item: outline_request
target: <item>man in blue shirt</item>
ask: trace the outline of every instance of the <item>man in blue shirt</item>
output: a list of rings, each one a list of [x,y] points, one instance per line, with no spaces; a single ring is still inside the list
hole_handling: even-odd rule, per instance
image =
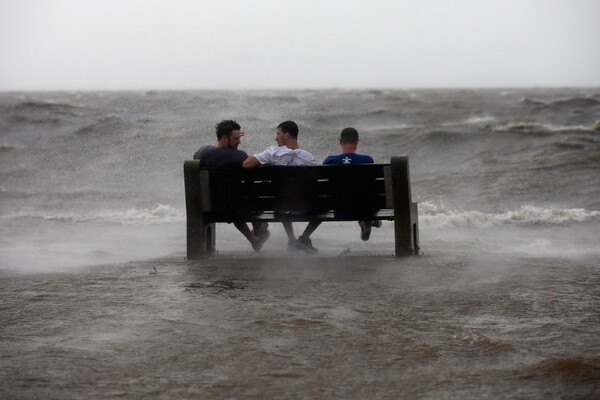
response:
[[[339,142],[342,149],[342,154],[329,156],[324,160],[323,164],[360,164],[375,163],[372,157],[368,155],[357,154],[356,151],[359,141],[357,129],[350,127],[341,131]]]
[[[323,164],[338,164],[345,165],[374,163],[373,159],[370,155],[357,154],[356,151],[359,141],[358,132],[355,128],[349,127],[342,130],[339,141],[342,149],[342,154],[329,156],[324,160]],[[314,232],[321,223],[321,221],[310,221],[302,235],[298,237],[296,248],[309,252],[315,252],[319,250],[314,248],[310,239],[310,235]],[[370,238],[371,226],[379,228],[382,221],[376,220],[374,221],[358,221],[361,228],[361,240],[366,241]]]

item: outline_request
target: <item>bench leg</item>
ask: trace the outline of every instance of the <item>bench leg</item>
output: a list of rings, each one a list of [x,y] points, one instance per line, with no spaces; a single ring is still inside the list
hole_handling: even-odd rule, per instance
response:
[[[410,216],[404,215],[406,216],[396,217],[394,221],[395,239],[395,255],[396,257],[413,255],[416,254],[414,244],[414,238],[418,236],[417,229],[417,225],[411,224]]]
[[[184,163],[184,176],[186,203],[187,227],[187,259],[191,260],[198,259],[215,252],[215,241],[216,235],[215,228],[215,224],[204,224],[203,215],[205,211],[210,210],[210,199],[208,195],[209,190],[208,171],[199,171],[199,161],[195,160],[189,160]]]
[[[408,159],[405,155],[398,157],[392,157],[391,162],[391,173],[393,196],[394,219],[395,241],[395,254],[397,257],[418,254],[418,216],[417,203],[413,203],[411,199],[410,176],[409,172]]]
[[[412,202],[411,205],[411,225],[412,247],[415,254],[419,254],[419,237],[418,214],[418,206],[416,202]]]
[[[190,260],[198,259],[204,256],[204,230],[201,226],[197,225],[194,226],[188,222],[187,233],[187,259]]]
[[[208,255],[213,254],[215,253],[216,233],[216,224],[212,223],[213,224],[207,224],[205,228],[205,253]]]
[[[207,255],[213,254],[215,252],[216,232],[216,224],[208,224],[198,223],[194,226],[189,226],[187,236],[187,259],[192,260],[201,258]]]

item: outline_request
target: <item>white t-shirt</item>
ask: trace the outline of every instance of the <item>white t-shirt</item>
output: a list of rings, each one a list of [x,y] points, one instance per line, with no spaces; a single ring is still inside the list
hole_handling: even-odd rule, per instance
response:
[[[302,149],[290,149],[285,146],[277,147],[279,146],[270,146],[262,152],[254,155],[255,158],[259,161],[261,165],[282,165],[289,166],[316,165],[317,163],[313,155],[307,151]]]

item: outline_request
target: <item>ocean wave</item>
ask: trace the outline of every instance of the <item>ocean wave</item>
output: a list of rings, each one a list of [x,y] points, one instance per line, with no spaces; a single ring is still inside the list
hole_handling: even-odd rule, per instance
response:
[[[26,146],[20,145],[19,145],[0,144],[0,153],[7,153],[21,151],[26,150]]]
[[[54,116],[45,116],[39,117],[28,115],[11,115],[6,117],[6,121],[12,124],[18,125],[23,124],[37,124],[42,125],[46,124],[51,125],[57,124],[61,122],[61,118]]]
[[[600,105],[600,101],[590,97],[576,97],[563,100],[555,101],[547,104],[548,107],[557,108],[563,107],[570,108],[575,108],[592,107]]]
[[[398,136],[403,131],[411,131],[417,129],[422,129],[426,128],[425,125],[414,125],[398,123],[391,126],[386,126],[382,124],[381,125],[371,124],[367,126],[363,126],[359,124],[356,125],[357,129],[361,130],[361,134],[372,136],[383,137],[388,137],[393,138]]]
[[[525,371],[525,375],[529,378],[542,375],[557,375],[562,377],[562,379],[569,378],[587,382],[600,380],[600,366],[596,363],[581,359],[571,358],[564,358],[562,359],[554,359],[546,360],[536,364],[532,365]]]
[[[183,210],[177,209],[168,205],[159,204],[154,208],[150,209],[144,208],[140,209],[136,208],[127,210],[124,212],[111,212],[102,214],[101,217],[110,222],[114,222],[128,225],[131,224],[160,224],[165,223],[180,222],[185,220],[185,213]]]
[[[58,213],[39,211],[22,211],[12,216],[12,218],[21,219],[32,219],[62,222],[71,222],[75,223],[82,222],[87,222],[126,225],[140,225],[161,224],[179,222],[185,221],[185,211],[167,205],[159,204],[153,208],[135,208],[124,210],[105,211],[97,214]]]
[[[600,105],[600,101],[599,101],[592,97],[574,97],[556,101],[546,102],[531,99],[525,96],[520,102],[527,105],[540,106],[538,107],[547,108],[557,109],[564,108],[583,108],[592,107]]]
[[[13,198],[30,197],[37,196],[37,194],[34,194],[30,192],[22,191],[17,189],[4,187],[5,186],[0,186],[0,193],[2,196],[2,198]]]
[[[520,103],[527,105],[540,106],[544,106],[547,104],[541,101],[533,100],[527,97],[525,97],[520,100]]]
[[[77,130],[75,134],[81,135],[85,135],[96,134],[100,135],[120,133],[128,129],[131,126],[126,122],[119,116],[115,114],[109,114],[101,117],[94,123],[83,127]]]
[[[456,126],[473,125],[484,125],[489,126],[491,123],[496,121],[496,118],[490,115],[482,115],[478,116],[471,116],[459,121],[442,123],[441,126],[448,127]]]
[[[2,108],[1,112],[8,123],[17,125],[28,124],[47,124],[52,125],[57,124],[70,117],[76,116],[76,109],[79,107],[64,103],[49,101],[23,101],[19,103]]]
[[[600,129],[600,122],[592,125],[565,125],[543,124],[531,122],[511,122],[507,123],[490,126],[492,130],[498,132],[512,131],[522,133],[565,132],[571,132],[575,131],[586,132],[591,132]]]
[[[114,199],[124,199],[126,195],[122,193],[107,193],[106,191],[98,190],[66,191],[62,192],[58,191],[36,190],[23,190],[13,187],[6,187],[2,186],[0,189],[0,193],[7,197],[28,199],[27,198],[41,199],[43,201],[56,201],[73,200],[89,198],[95,198],[95,199],[109,196]],[[16,172],[14,176],[22,175],[25,171],[21,170]]]
[[[511,225],[563,225],[588,221],[600,217],[600,211],[590,211],[583,209],[570,209],[546,208],[531,206],[521,206],[517,210],[494,214],[481,212],[476,210],[466,211],[455,211],[449,210],[442,206],[427,202],[421,202],[419,206],[419,221],[424,227],[433,228],[444,228],[448,227],[465,228],[481,228]]]
[[[73,115],[73,111],[79,107],[64,103],[57,102],[51,101],[24,101],[12,107],[13,110],[23,112],[31,112],[42,111],[63,114],[69,115]]]

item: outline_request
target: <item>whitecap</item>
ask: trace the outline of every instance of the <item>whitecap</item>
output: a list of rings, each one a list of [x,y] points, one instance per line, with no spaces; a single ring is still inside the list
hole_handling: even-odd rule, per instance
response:
[[[514,210],[510,210],[500,213],[485,213],[477,210],[459,211],[446,209],[444,206],[422,201],[419,205],[419,221],[422,227],[433,228],[481,228],[511,225],[563,225],[571,223],[580,223],[600,217],[600,211],[591,211],[579,208],[569,209],[539,207],[526,205]]]
[[[47,221],[70,222],[89,222],[128,225],[137,225],[160,224],[177,222],[181,222],[185,220],[185,212],[181,210],[168,205],[159,204],[153,208],[132,208],[125,210],[113,210],[100,212],[96,214],[83,214],[40,211],[21,211],[10,217],[17,218],[43,219]]]
[[[579,131],[584,132],[593,131],[597,128],[593,125],[565,125],[543,124],[531,122],[520,122],[510,122],[493,126],[492,130],[498,132],[515,131],[526,132],[535,131],[558,132],[566,132]]]

